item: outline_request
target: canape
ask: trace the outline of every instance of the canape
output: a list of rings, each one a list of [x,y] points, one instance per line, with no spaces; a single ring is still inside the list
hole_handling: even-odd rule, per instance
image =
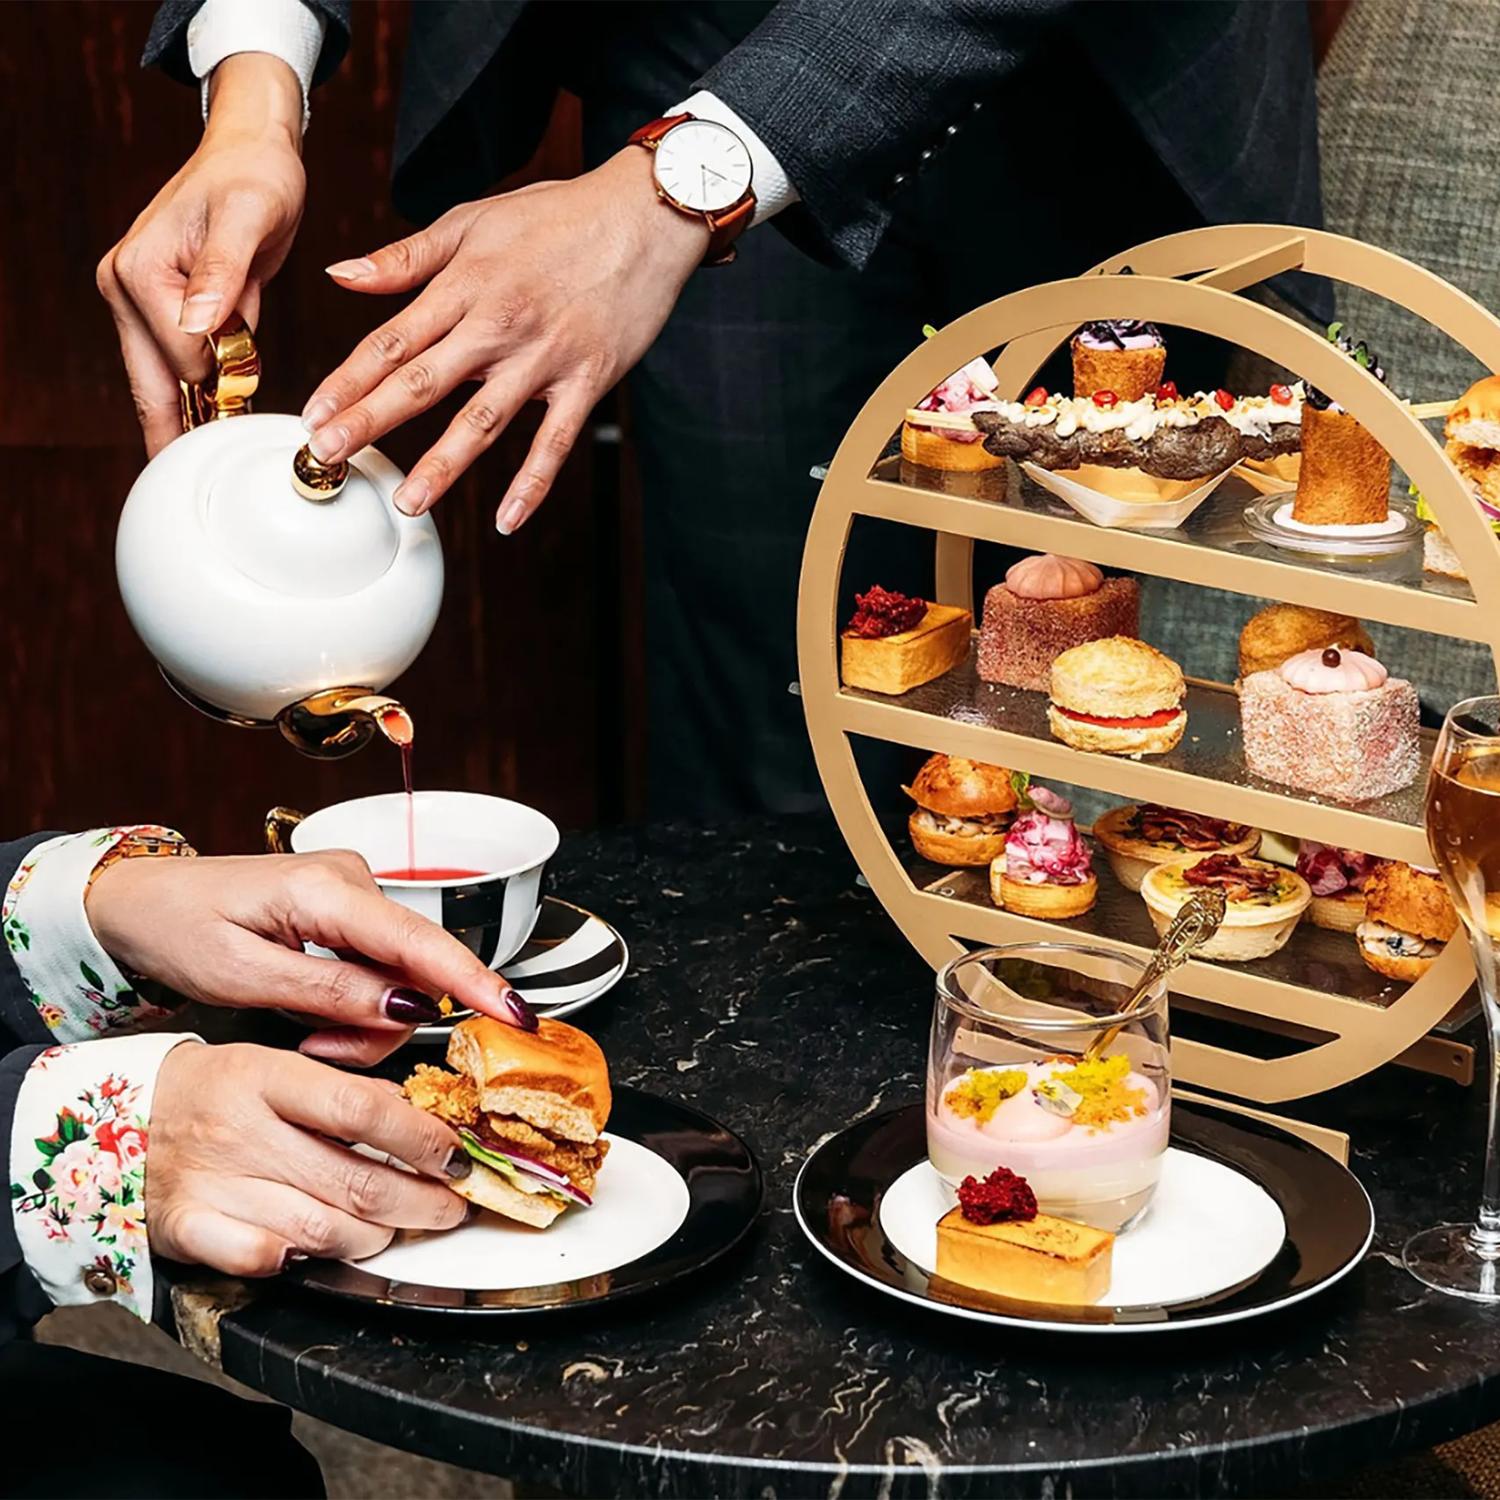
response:
[[[990,864],[991,896],[996,906],[1023,916],[1064,920],[1084,914],[1095,905],[1098,888],[1089,848],[1075,826],[1071,802],[1048,788],[1032,785],[1025,792],[1021,811],[1006,834],[1004,852]]]
[[[842,680],[846,686],[898,696],[944,674],[967,658],[972,631],[972,614],[961,607],[937,604],[877,587],[856,596],[856,612],[840,636]]]
[[[1147,321],[1120,319],[1094,321],[1081,326],[1070,342],[1074,388],[1076,397],[1090,397],[1099,390],[1114,392],[1121,400],[1132,401],[1156,392],[1162,383],[1167,352],[1159,328]]]
[[[982,436],[968,416],[975,408],[991,402],[997,383],[988,361],[979,356],[940,384],[908,413],[901,430],[901,454],[907,462],[944,471],[967,472],[988,470],[1003,466],[1003,459],[988,452],[982,445]]]
[[[1294,871],[1264,861],[1223,854],[1196,855],[1157,866],[1147,874],[1140,889],[1155,928],[1163,933],[1184,903],[1196,892],[1212,885],[1224,890],[1228,910],[1219,930],[1195,951],[1194,957],[1231,962],[1246,962],[1270,956],[1285,945],[1311,901],[1311,891],[1306,881]]]
[[[1303,526],[1368,525],[1388,520],[1391,462],[1383,447],[1345,410],[1320,390],[1307,386],[1301,422],[1301,463],[1290,518]],[[1353,360],[1384,383],[1385,373],[1378,359],[1363,341],[1355,344],[1342,334],[1342,324],[1334,323],[1328,330],[1329,339]]]
[[[1139,891],[1146,875],[1156,866],[1178,860],[1192,853],[1219,853],[1255,856],[1262,840],[1259,831],[1237,823],[1151,804],[1126,804],[1110,810],[1094,823],[1094,836],[1104,850],[1116,878],[1130,891]]]
[[[1356,930],[1361,956],[1367,967],[1391,979],[1414,982],[1424,976],[1458,928],[1458,914],[1438,872],[1393,861],[1381,861],[1369,877],[1365,887],[1366,917]]]
[[[1374,857],[1358,851],[1302,839],[1296,865],[1297,872],[1307,881],[1312,892],[1307,918],[1316,925],[1333,931],[1354,934],[1367,917],[1365,887],[1378,862]]]

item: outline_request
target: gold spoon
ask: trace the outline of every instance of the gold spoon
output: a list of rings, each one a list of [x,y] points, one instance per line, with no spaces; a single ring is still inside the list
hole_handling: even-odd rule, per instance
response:
[[[1133,1011],[1148,991],[1185,960],[1217,931],[1225,916],[1227,903],[1224,891],[1217,887],[1207,887],[1192,895],[1182,906],[1166,930],[1135,988],[1121,1009],[1125,1014]],[[1116,1025],[1098,1035],[1086,1052],[1084,1061],[1096,1061],[1121,1032],[1123,1025]]]

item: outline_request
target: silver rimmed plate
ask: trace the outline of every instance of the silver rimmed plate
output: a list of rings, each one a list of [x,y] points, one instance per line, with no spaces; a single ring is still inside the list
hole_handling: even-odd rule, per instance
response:
[[[753,1226],[763,1203],[763,1179],[757,1160],[743,1140],[722,1124],[688,1105],[627,1087],[616,1089],[607,1132],[611,1150],[597,1176],[593,1207],[569,1209],[546,1230],[537,1230],[484,1212],[449,1232],[401,1234],[387,1249],[360,1262],[313,1260],[292,1262],[282,1277],[309,1290],[369,1304],[456,1314],[510,1314],[600,1303],[652,1291],[700,1270],[733,1248]]]
[[[794,1210],[804,1234],[833,1265],[881,1293],[949,1315],[992,1324],[1074,1333],[1146,1333],[1184,1326],[1226,1323],[1275,1311],[1311,1296],[1350,1274],[1373,1240],[1373,1209],[1361,1185],[1345,1167],[1306,1142],[1268,1124],[1195,1106],[1176,1104],[1161,1189],[1142,1222],[1116,1239],[1111,1289],[1096,1306],[1064,1307],[1004,1300],[939,1281],[933,1274],[937,1219],[952,1202],[927,1163],[923,1106],[913,1105],[858,1122],[821,1145],[803,1165],[794,1190]]]
[[[610,923],[578,906],[550,896],[544,898],[530,939],[513,960],[502,967],[506,977],[539,1014],[560,1019],[580,1011],[611,990],[627,972],[630,954],[622,936]],[[439,1022],[417,1027],[413,1041],[445,1044],[453,1025],[473,1013],[463,1008]]]

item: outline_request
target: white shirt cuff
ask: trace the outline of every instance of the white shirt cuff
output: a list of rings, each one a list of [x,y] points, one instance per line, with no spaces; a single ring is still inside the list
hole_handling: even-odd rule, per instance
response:
[[[264,53],[283,59],[298,77],[303,95],[303,128],[305,133],[310,116],[309,97],[312,78],[326,31],[326,17],[300,0],[205,0],[187,27],[188,60],[195,75],[202,81],[202,107],[205,120],[208,115],[210,77],[214,68],[228,56],[248,52]]]
[[[800,200],[800,196],[776,158],[753,129],[740,118],[735,111],[709,91],[699,91],[666,112],[668,117],[684,113],[721,124],[733,131],[744,143],[752,164],[752,188],[757,201],[751,228]],[[209,4],[224,3],[224,0],[209,0]]]
[[[121,827],[60,836],[34,847],[18,867],[0,899],[0,926],[27,994],[56,1041],[82,1041],[170,1014],[144,998],[100,945],[88,921],[83,898],[99,859],[135,828]],[[140,831],[165,835],[171,831],[145,826]]]
[[[24,1262],[56,1306],[116,1301],[149,1322],[153,1308],[153,1280],[146,1221],[146,1180],[150,1111],[158,1072],[164,1058],[179,1042],[202,1040],[190,1034],[154,1034],[53,1047],[35,1058],[19,1088],[9,1148],[13,1222]]]

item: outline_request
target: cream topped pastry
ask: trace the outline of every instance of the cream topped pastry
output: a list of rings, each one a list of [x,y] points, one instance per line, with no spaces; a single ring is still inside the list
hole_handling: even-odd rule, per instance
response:
[[[1090,562],[1043,553],[1022,559],[1008,570],[1004,581],[989,589],[985,597],[978,653],[978,674],[987,681],[1035,691],[1047,688],[1053,661],[1065,651],[1085,642],[1115,635],[1134,635],[1138,632],[1139,586],[1133,578],[1107,578]]]
[[[1165,373],[1166,349],[1159,329],[1151,322],[1129,319],[1096,320],[1080,327],[1070,342],[1074,390],[1075,396],[1090,397],[1099,391],[1109,391],[1122,400],[1132,402],[1157,390]]]
[[[970,1174],[982,1178],[1001,1163],[1028,1179],[1042,1210],[1117,1231],[1140,1213],[1155,1186],[1168,1137],[1169,1103],[1164,1090],[1122,1050],[1093,1061],[1065,1056],[969,1070],[950,1081],[928,1104],[927,1133],[930,1160],[939,1174],[954,1187]]]
[[[1092,908],[1097,897],[1097,881],[1093,873],[1091,851],[1075,826],[1071,802],[1051,789],[1033,784],[1026,787],[1022,813],[1007,832],[1004,850],[991,864],[991,892],[995,905],[1022,915],[1058,919],[1080,915]]]
[[[1321,651],[1309,650],[1293,655],[1275,669],[1283,681],[1300,692],[1316,695],[1372,691],[1384,686],[1390,673],[1378,660],[1360,651],[1329,647]]]
[[[1161,347],[1164,342],[1157,326],[1148,321],[1122,319],[1118,320],[1099,320],[1082,325],[1075,336],[1083,346],[1094,349],[1126,349],[1137,350]]]
[[[1418,695],[1411,682],[1390,676],[1383,664],[1361,652],[1331,647],[1298,653],[1274,669],[1252,673],[1241,683],[1240,702],[1243,745],[1247,768],[1253,775],[1344,801],[1358,802],[1385,795],[1411,784],[1420,769]]]

